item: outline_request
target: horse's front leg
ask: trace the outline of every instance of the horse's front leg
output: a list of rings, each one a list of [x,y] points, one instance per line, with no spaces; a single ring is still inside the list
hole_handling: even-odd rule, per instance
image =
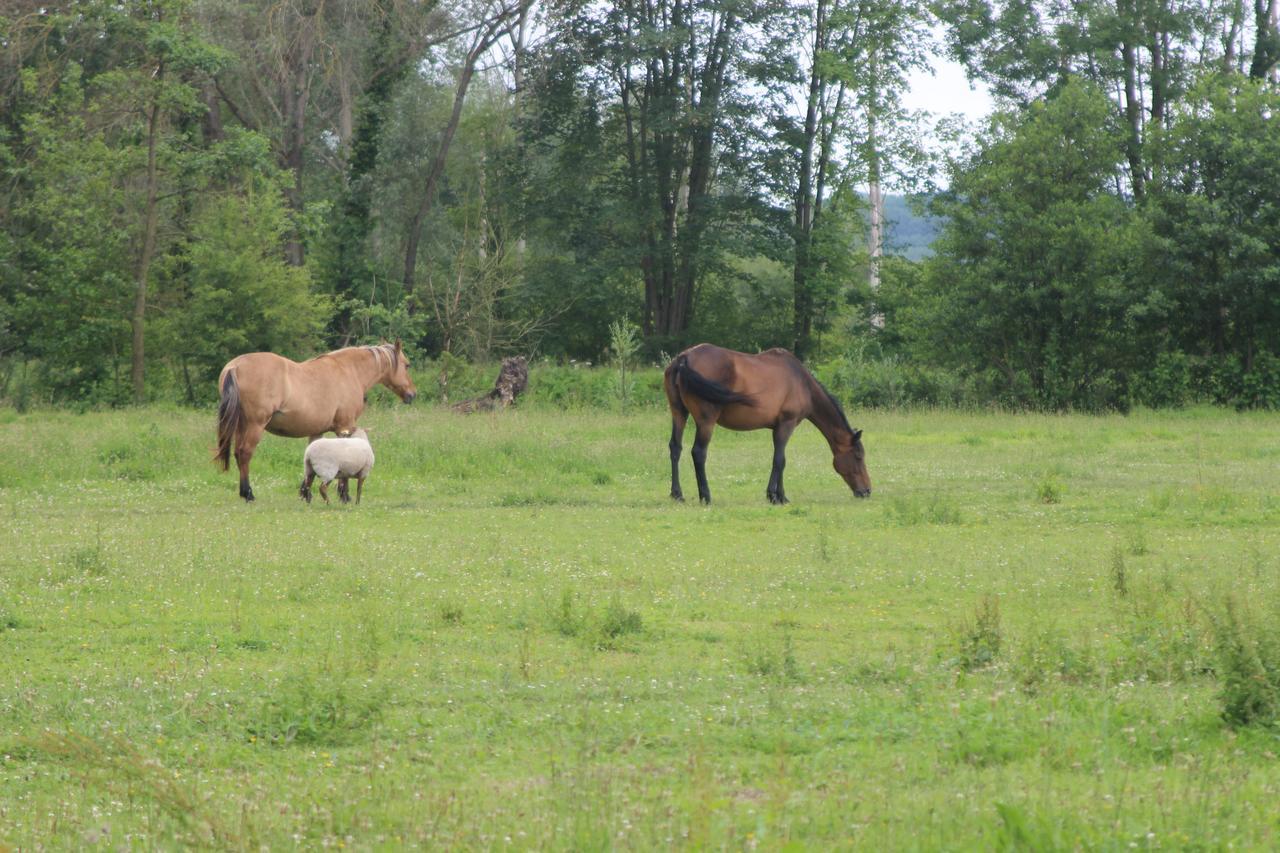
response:
[[[350,411],[340,411],[335,416],[333,428],[336,435],[340,437],[348,437],[356,428],[356,421],[363,408],[363,403],[357,409]],[[339,478],[338,483],[338,495],[341,503],[350,503],[349,486],[347,478]]]
[[[691,454],[693,460],[698,487],[700,501],[704,504],[711,504],[711,496],[705,472],[705,462],[707,454],[707,449],[715,423],[715,418],[705,421],[697,420],[697,431]]]
[[[669,445],[671,468],[671,488],[670,497],[677,501],[683,501],[683,495],[679,480],[679,459],[682,449],[682,437],[687,421],[688,413],[673,413],[673,420],[672,433]]]
[[[790,437],[796,426],[796,422],[784,422],[773,429],[773,442],[774,446],[773,465],[766,495],[769,502],[776,504],[786,504],[788,501],[785,495],[783,485],[783,473],[785,466],[785,449]]]
[[[250,462],[257,445],[261,440],[264,430],[264,425],[249,425],[244,428],[237,440],[235,454],[240,476],[240,496],[247,502],[253,502],[255,498],[249,482],[249,470]]]

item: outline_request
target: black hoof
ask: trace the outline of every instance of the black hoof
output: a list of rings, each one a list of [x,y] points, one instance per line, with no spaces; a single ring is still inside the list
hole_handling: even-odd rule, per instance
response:
[[[784,495],[775,493],[768,493],[767,496],[769,503],[777,505],[784,505],[790,502]]]
[[[701,504],[706,505],[711,505],[711,499],[710,495],[700,495],[699,499]]]
[[[682,493],[676,492],[672,492],[670,496],[673,501],[680,502],[684,502],[684,498]]]
[[[255,499],[252,489],[247,486],[241,486],[240,495],[246,502],[253,502]]]

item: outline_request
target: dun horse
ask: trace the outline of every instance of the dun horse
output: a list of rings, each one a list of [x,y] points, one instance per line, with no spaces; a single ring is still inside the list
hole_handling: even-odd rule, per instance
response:
[[[222,370],[219,379],[220,397],[215,458],[227,471],[233,444],[240,475],[240,496],[247,501],[255,500],[248,478],[250,460],[265,431],[279,436],[319,438],[326,432],[350,433],[364,409],[366,392],[379,382],[410,404],[417,392],[407,370],[409,365],[398,339],[394,344],[350,347],[330,352],[301,363],[267,352],[250,353],[233,358]]]
[[[734,430],[772,429],[774,446],[773,466],[766,494],[770,503],[788,503],[782,486],[786,444],[800,421],[808,418],[825,436],[832,450],[834,467],[858,497],[867,497],[872,493],[860,431],[852,428],[836,399],[815,379],[795,356],[783,349],[771,349],[753,356],[703,343],[681,352],[665,370],[664,385],[674,423],[669,446],[672,470],[671,498],[683,501],[678,472],[682,437],[690,414],[697,425],[692,454],[701,502],[710,503],[711,497],[705,473],[707,447],[716,423]]]

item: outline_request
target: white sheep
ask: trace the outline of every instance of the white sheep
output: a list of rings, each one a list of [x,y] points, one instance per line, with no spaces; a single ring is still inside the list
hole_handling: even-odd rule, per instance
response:
[[[349,437],[321,438],[309,444],[304,453],[304,478],[299,491],[300,496],[309,504],[311,500],[311,483],[318,476],[321,482],[319,490],[322,497],[328,504],[327,485],[335,479],[340,481],[339,497],[344,503],[349,501],[347,482],[350,477],[357,478],[357,491],[356,504],[360,502],[364,479],[368,477],[374,463],[374,454],[365,429],[355,429]]]

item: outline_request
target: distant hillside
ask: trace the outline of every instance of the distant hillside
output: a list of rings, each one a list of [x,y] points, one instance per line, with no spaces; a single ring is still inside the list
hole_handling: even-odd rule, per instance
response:
[[[932,254],[930,246],[940,231],[941,219],[916,214],[906,197],[902,195],[889,194],[885,196],[885,210],[886,224],[885,253],[902,255],[911,260],[919,260]]]

